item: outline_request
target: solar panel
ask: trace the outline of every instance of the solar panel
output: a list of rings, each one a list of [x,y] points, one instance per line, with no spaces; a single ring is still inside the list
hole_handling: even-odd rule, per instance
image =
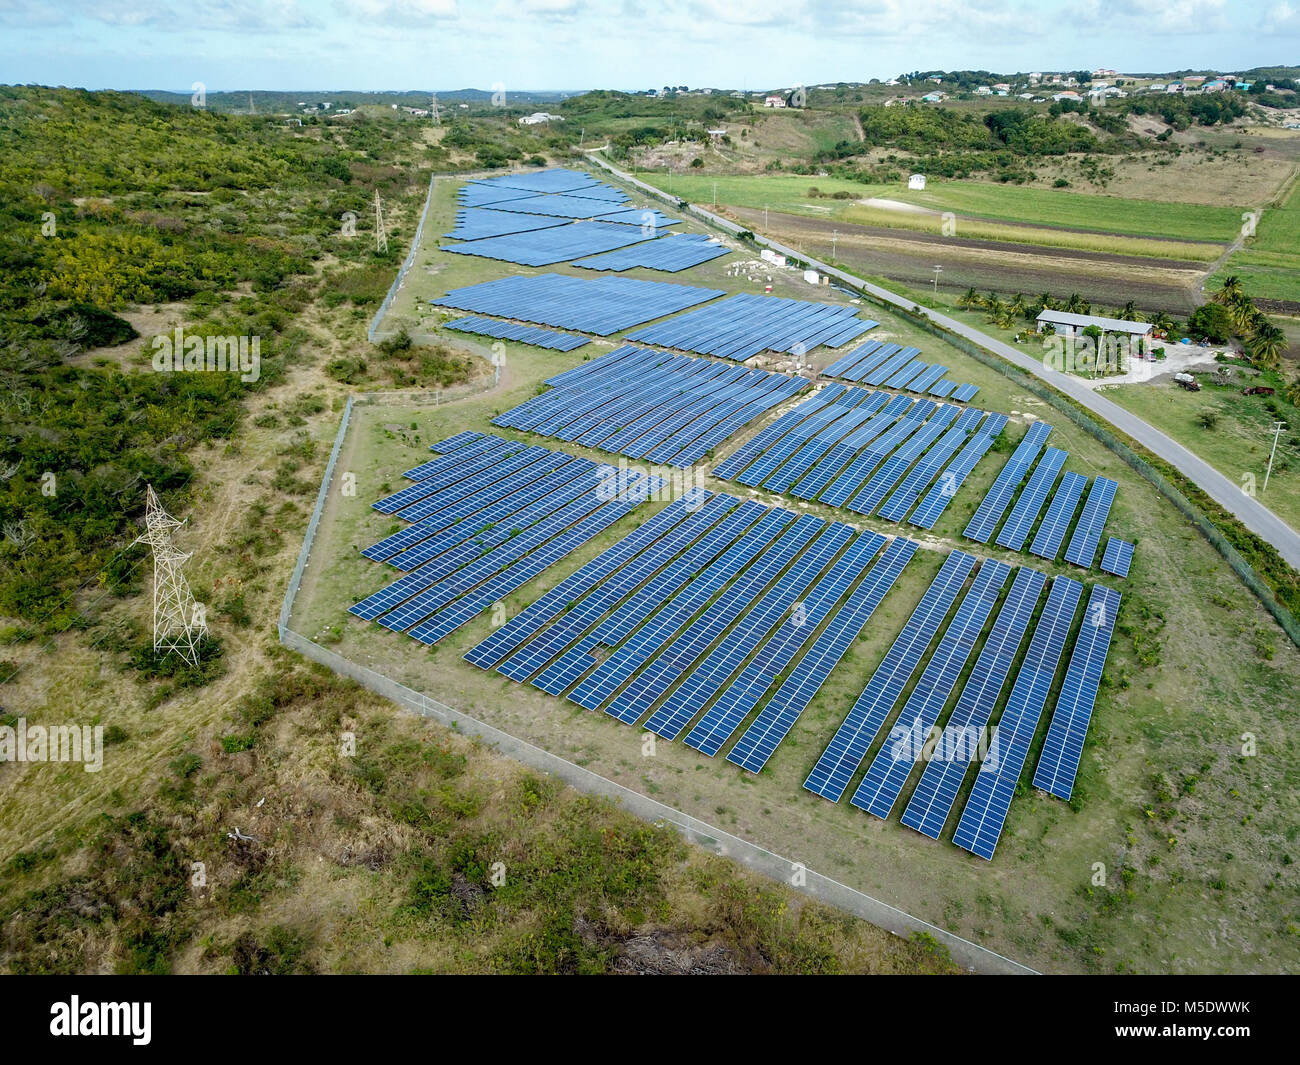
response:
[[[952,551],[919,603],[805,781],[804,788],[832,802],[838,802],[899,698],[962,588],[976,561],[974,557],[961,551]]]
[[[777,628],[759,647],[751,659],[686,736],[686,744],[710,756],[715,755],[758,703],[869,564],[886,539],[878,534],[865,530],[853,541],[845,552],[800,603],[790,604],[787,616]]]
[[[851,592],[845,604],[835,612],[830,622],[727,755],[727,760],[751,772],[759,772],[788,733],[893,585],[918,547],[914,542],[897,537],[886,548],[877,563]]]
[[[1113,631],[1120,602],[1120,593],[1101,585],[1093,585],[1089,600],[1033,780],[1034,786],[1065,800],[1070,800]]]
[[[933,747],[921,777],[901,817],[902,823],[938,840],[970,764],[979,758],[981,749],[987,753],[982,764],[996,771],[998,754],[991,742],[985,747],[986,729],[1046,581],[1045,575],[1029,568],[1019,569],[982,650],[943,731]]]
[[[471,207],[458,212],[456,227],[443,234],[446,238],[457,240],[474,240],[514,233],[544,229],[566,224],[564,219],[493,210],[486,207],[477,208]]]
[[[495,209],[506,212],[531,214],[576,220],[594,218],[624,211],[623,205],[610,201],[560,194],[511,199],[496,205]]]
[[[966,478],[993,443],[996,435],[977,431],[961,449],[949,465],[941,473],[908,520],[911,525],[930,530],[947,507]]]
[[[475,183],[493,187],[528,190],[534,194],[543,193],[562,193],[602,186],[599,182],[588,173],[559,167],[540,170],[508,174],[481,180]]]
[[[586,269],[606,271],[622,271],[639,267],[668,272],[678,272],[729,254],[729,249],[704,234],[677,234],[637,244],[627,248],[576,260],[573,265]],[[612,216],[613,221],[619,216]]]
[[[987,860],[992,860],[1013,797],[1056,672],[1083,587],[1069,578],[1055,577],[1052,582],[1044,610],[1034,628],[1029,645],[996,728],[996,765],[987,760],[980,769],[954,835],[954,843]]]
[[[1110,536],[1107,541],[1100,568],[1106,572],[1122,578],[1127,578],[1129,573],[1134,551],[1134,544]]]
[[[1065,553],[1065,560],[1086,569],[1092,566],[1104,527],[1118,484],[1109,478],[1097,477],[1093,482],[1078,523]]]
[[[960,384],[951,394],[951,398],[956,401],[961,402],[966,402],[973,398],[979,390],[979,387],[972,384]]]
[[[1085,475],[1067,471],[1053,496],[1046,514],[1030,546],[1031,553],[1053,561],[1059,552],[1079,499],[1088,480]]]
[[[441,245],[438,250],[449,253],[482,257],[522,265],[540,267],[625,247],[646,240],[650,236],[633,227],[597,221],[577,221],[567,225],[473,240],[454,245]]]
[[[450,330],[511,340],[553,350],[567,351],[588,344],[588,337],[558,332],[537,327],[520,325],[479,316],[471,316],[446,323],[444,327]]]
[[[432,303],[440,306],[606,336],[639,324],[706,302],[724,294],[720,290],[610,276],[586,279],[551,273],[528,276],[518,275],[455,289]]]
[[[1035,466],[1025,490],[1021,494],[996,540],[997,545],[1019,551],[1023,550],[1024,544],[1068,455],[1064,450],[1049,446]]]
[[[987,559],[982,562],[969,591],[958,606],[956,613],[899,715],[896,729],[911,730],[911,735],[925,738],[941,716],[944,706],[973,650],[991,610],[1010,573],[1010,567],[1000,561]],[[883,747],[876,755],[850,801],[855,806],[883,819],[888,817],[915,763],[916,744],[905,743]]]
[[[742,614],[751,608],[755,599],[825,526],[825,522],[811,515],[802,515],[737,575],[735,580],[670,642],[659,653],[608,705],[605,712],[629,725],[640,719],[654,704],[723,634]]]
[[[719,645],[689,671],[685,679],[646,721],[645,728],[667,739],[675,739],[724,686],[726,682],[778,623],[791,613],[807,590],[857,532],[851,526],[831,522],[811,546],[802,552],[790,568],[758,601]]]
[[[693,547],[700,538],[738,505],[739,501],[730,495],[713,496],[672,531],[635,559],[612,574],[582,600],[566,601],[564,613],[545,628],[527,637],[515,651],[495,668],[504,675],[521,683],[541,672],[534,682],[536,687],[557,695],[575,681],[588,667],[579,652],[568,660],[550,664],[609,611],[615,608],[642,583],[687,549],[695,550],[701,566],[707,553],[704,547]]]
[[[725,479],[732,479],[759,456],[765,452],[789,431],[828,404],[838,395],[845,391],[845,386],[835,385],[820,391],[781,416],[712,469],[713,475]]]
[[[639,330],[627,336],[628,340],[743,361],[764,351],[788,353],[809,351],[832,340],[842,344],[873,326],[856,317],[856,308],[850,305],[822,303],[743,293],[713,305]]]
[[[466,653],[463,659],[480,668],[489,669],[496,665],[569,607],[675,528],[711,498],[711,493],[698,489],[687,497],[675,500],[648,521],[555,586]]]
[[[964,531],[966,537],[980,543],[986,543],[993,532],[1025,475],[1037,456],[1045,440],[1052,430],[1052,426],[1037,420],[1029,429],[996,479]]]

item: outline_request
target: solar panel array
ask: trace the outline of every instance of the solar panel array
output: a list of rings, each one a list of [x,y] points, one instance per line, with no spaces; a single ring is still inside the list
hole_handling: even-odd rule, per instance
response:
[[[1117,488],[1117,483],[1109,478],[1098,477],[1094,480],[1081,514],[1064,556],[1067,561],[1086,569],[1091,567],[1095,558],[1104,526]]]
[[[704,711],[687,743],[714,755],[748,713],[771,693],[770,701],[732,750],[731,759],[756,772],[772,753],[896,581],[918,545],[898,538],[886,545],[884,536],[782,509],[697,490],[689,500],[676,500],[634,533],[635,543],[622,542],[594,559],[465,654],[468,662],[546,691],[633,724],[649,714],[646,728],[676,738]],[[783,684],[776,681],[793,664]]]
[[[1122,578],[1128,578],[1134,552],[1134,544],[1110,536],[1107,542],[1100,568],[1106,572]]]
[[[618,277],[578,278],[560,274],[549,273],[530,276],[513,276],[451,290],[445,297],[431,301],[436,305],[604,336],[704,303],[724,294],[721,290]]]
[[[977,386],[940,380],[949,368],[945,366],[928,364],[916,358],[920,349],[875,341],[869,341],[833,362],[823,371],[825,375],[851,381],[905,390],[919,394],[928,394],[941,398],[947,397],[959,402],[969,401],[979,390]]]
[[[1067,801],[1071,796],[1114,627],[1120,602],[1119,593],[1102,585],[1094,585],[1079,632],[1034,777],[1033,785]]]
[[[531,432],[659,464],[682,467],[698,461],[739,428],[808,387],[806,379],[655,350],[626,345],[572,373],[552,377],[549,390],[494,418],[493,424]]]
[[[659,478],[633,472],[614,493],[600,491],[607,469],[587,460],[478,434],[459,434],[430,448],[440,456],[406,473],[415,483],[374,505],[375,509],[413,523],[362,553],[407,572],[396,581],[355,603],[348,612],[410,636],[433,645],[636,509],[664,484]]]
[[[1030,552],[1053,561],[1058,554],[1080,498],[1088,480],[1086,476],[1072,471],[1065,474],[1052,497],[1046,514],[1030,546]]]
[[[743,361],[765,351],[787,353],[808,352],[819,346],[840,347],[878,324],[857,318],[855,306],[841,304],[830,304],[747,293],[743,293],[671,320],[646,327],[628,336],[628,340],[655,344],[669,348]]]
[[[1005,416],[875,391],[867,388],[832,385],[823,389],[780,418],[715,467],[713,475],[753,487],[759,487],[868,514],[878,509],[889,520],[901,521],[937,477],[944,484],[945,465],[973,437],[979,441],[976,450],[981,456],[1006,423]],[[945,480],[955,488],[961,481],[954,475]]]
[[[651,208],[629,206],[625,193],[582,172],[557,169],[468,182],[458,192],[460,207],[455,228],[443,235],[463,243],[440,246],[440,250],[536,267],[579,259],[587,260],[579,264],[592,269],[623,270],[637,266],[675,272],[726,254],[727,249],[699,234],[660,247],[654,240],[680,221]],[[633,245],[648,245],[629,252]]]
[[[522,325],[479,316],[471,316],[445,323],[444,328],[455,331],[516,341],[553,350],[569,351],[589,343],[588,337],[563,333],[532,326]]]
[[[995,542],[1000,546],[1021,551],[1068,455],[1066,451],[1049,446],[1035,465],[1025,490],[1021,493]]]
[[[1037,457],[1045,440],[1052,430],[1052,426],[1037,420],[1029,429],[999,474],[964,531],[966,537],[980,543],[986,543],[1009,505],[1017,489]]]
[[[1082,585],[1065,577],[1053,578],[1045,607],[1039,618],[997,726],[996,741],[997,762],[986,761],[976,776],[952,842],[991,861],[1004,826],[1022,770],[1029,757],[1033,738],[1046,705],[1082,591]]]
[[[636,244],[626,248],[595,256],[576,260],[573,265],[591,270],[622,271],[639,267],[668,272],[677,272],[729,254],[729,249],[704,234],[682,233]]]

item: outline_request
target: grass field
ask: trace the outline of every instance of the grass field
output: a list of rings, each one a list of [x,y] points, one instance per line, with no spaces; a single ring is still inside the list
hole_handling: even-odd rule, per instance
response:
[[[534,394],[540,379],[582,360],[583,350],[561,356],[508,345],[503,384],[494,393],[439,405],[360,406],[340,462],[367,489],[352,498],[331,495],[294,618],[297,629],[513,734],[1031,965],[1051,971],[1290,971],[1300,963],[1296,893],[1297,749],[1285,716],[1300,678],[1300,654],[1200,536],[1118,458],[1057,415],[1051,442],[1071,452],[1066,468],[1115,478],[1121,487],[1106,531],[1138,543],[1132,578],[1116,583],[1125,599],[1072,805],[1028,790],[1013,802],[1007,831],[993,863],[978,861],[946,842],[932,843],[891,820],[882,823],[843,803],[834,806],[801,790],[801,782],[951,547],[972,547],[959,534],[1006,457],[1000,452],[983,460],[876,615],[768,765],[756,778],[677,744],[660,743],[653,758],[643,756],[639,732],[464,664],[459,656],[490,632],[490,618],[478,619],[432,650],[346,615],[347,603],[387,582],[383,569],[360,558],[356,549],[387,533],[392,522],[369,509],[370,499],[396,485],[430,440],[467,428],[487,429],[494,414]],[[980,384],[979,405],[1011,415],[1008,437],[1014,444],[1033,417],[1052,413],[999,374],[872,309],[881,336],[915,341],[925,357],[951,366],[950,376]],[[645,517],[638,514],[505,600],[509,617]],[[407,283],[418,295],[434,293],[445,277],[432,260]],[[683,283],[717,283],[721,266],[675,275]],[[1240,738],[1247,731],[1259,738],[1260,757],[1241,757]],[[1022,564],[1025,556],[979,547],[976,552]],[[483,278],[502,275],[500,264],[479,263]],[[1071,566],[1048,564],[1046,572],[1082,576]],[[855,518],[854,523],[897,532],[889,523]],[[1105,886],[1092,882],[1098,861],[1106,867]],[[846,516],[814,504],[812,513]]]
[[[1246,292],[1255,297],[1300,302],[1300,183],[1296,184],[1282,207],[1266,209],[1258,223],[1256,236],[1240,251],[1234,254],[1213,279],[1217,281],[1231,274],[1241,278]]]
[[[1279,440],[1267,492],[1258,498],[1294,528],[1300,528],[1300,410],[1287,403],[1280,392],[1272,397],[1241,395],[1241,389],[1254,382],[1256,377],[1236,377],[1230,385],[1215,384],[1212,374],[1198,374],[1203,391],[1191,393],[1170,383],[1127,385],[1105,388],[1105,395],[1178,441],[1240,485],[1250,477],[1261,491],[1273,439],[1272,427],[1275,419],[1288,423]],[[1218,412],[1219,420],[1213,429],[1205,428],[1199,419],[1206,410]],[[1277,384],[1272,378],[1264,383]]]
[[[806,213],[827,213],[844,202],[808,196],[808,190],[814,187],[827,196],[849,191],[856,199],[879,198],[897,200],[941,212],[949,211],[973,219],[1011,223],[1021,227],[1048,227],[1078,229],[1114,237],[1160,238],[1177,242],[1227,243],[1235,237],[1241,224],[1241,209],[1129,199],[1056,190],[960,181],[932,181],[926,190],[910,190],[903,184],[867,185],[831,177],[775,175],[716,176],[644,173],[641,178],[693,203],[714,203],[714,184],[718,203],[749,207],[761,207]],[[908,217],[904,212],[880,212],[900,216],[893,224],[904,226]]]

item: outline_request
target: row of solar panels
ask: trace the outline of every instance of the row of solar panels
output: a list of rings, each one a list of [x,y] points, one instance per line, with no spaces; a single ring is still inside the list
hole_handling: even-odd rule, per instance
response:
[[[550,273],[530,276],[517,275],[455,289],[442,298],[432,301],[434,305],[565,329],[574,329],[600,336],[606,336],[723,296],[725,291],[663,282],[646,281],[617,277],[582,278]]]
[[[610,467],[538,447],[528,447],[483,434],[460,434],[433,447],[439,456],[406,473],[416,483],[375,503],[373,508],[413,523],[366,549],[363,555],[405,571],[399,579],[354,603],[349,613],[433,645],[626,516],[663,487],[663,480],[631,470],[614,479]]]
[[[1015,498],[1015,504],[995,540],[998,546],[1021,552],[1037,524],[1037,531],[1028,549],[1032,554],[1054,561],[1070,528],[1078,504],[1088,480],[1084,475],[1066,471],[1054,493],[1053,489],[1069,453],[1057,448],[1043,446],[1053,427],[1035,421],[1000,472],[963,533],[974,542],[987,543]],[[1092,568],[1118,484],[1107,477],[1095,477],[1064,553],[1065,560],[1084,569]],[[1101,568],[1118,576],[1127,576],[1132,557],[1132,544],[1110,538]]]
[[[986,452],[1008,421],[1004,415],[960,408],[864,388],[831,384],[782,416],[714,468],[714,476],[848,509],[864,515],[879,511],[881,517],[900,522],[915,508],[909,521],[918,527],[931,529],[979,458]]]
[[[837,803],[879,739],[879,745],[851,798],[851,804],[883,819],[889,818],[918,763],[924,767],[902,815],[902,823],[936,840],[941,836],[972,766],[979,767],[953,837],[956,844],[986,859],[992,858],[1064,654],[1083,587],[1069,578],[1055,578],[1037,623],[1031,624],[1048,577],[1028,567],[1018,569],[971,670],[966,669],[1013,568],[998,560],[983,560],[963,596],[962,592],[978,560],[959,550],[950,554],[806,779],[804,788]],[[1071,795],[1118,608],[1119,594],[1095,585],[1069,661],[1034,778],[1034,785],[1065,800]],[[995,726],[992,720],[1026,635],[1030,641]],[[922,669],[921,663],[955,604],[956,609]],[[920,672],[896,717],[893,711],[920,668]],[[942,728],[938,726],[954,693],[957,699]],[[891,716],[895,727],[881,736]]]
[[[819,346],[839,347],[852,341],[879,323],[858,318],[854,306],[742,293],[667,321],[646,327],[628,336],[628,340],[654,344],[669,348],[743,361],[765,351],[802,355]]]
[[[809,386],[806,379],[625,344],[607,355],[547,380],[550,389],[493,419],[495,425],[527,431],[634,458],[681,468],[699,460],[739,429]]]
[[[570,334],[478,316],[470,316],[446,323],[444,327],[450,330],[502,339],[507,339],[553,350],[570,351],[589,343],[588,337],[575,334]]]
[[[537,267],[570,261],[589,269],[618,271],[641,267],[675,273],[729,253],[727,248],[699,233],[660,242],[665,230],[681,222],[649,207],[631,208],[623,191],[598,181],[586,173],[557,169],[467,183],[457,193],[461,204],[455,227],[443,236],[464,243],[440,246],[442,251]]]
[[[748,720],[726,759],[754,773],[762,769],[865,626],[918,548],[914,542],[694,488],[569,576],[465,654],[469,662],[627,722],[716,756]],[[982,636],[1013,568],[986,559],[962,596],[977,560],[964,552],[952,552],[805,781],[807,789],[837,802],[859,770],[960,595],[962,599],[850,802],[882,818],[890,816],[918,760],[926,765],[902,817],[905,824],[938,839],[972,764],[980,765],[953,841],[991,859],[1071,631],[1083,586],[1066,578],[1055,578],[994,732],[987,732],[1048,579],[1030,568],[1019,569],[936,744],[930,740]],[[405,572],[396,582],[353,605],[350,613],[434,644],[619,520],[660,487],[656,479],[468,431],[432,446],[438,457],[405,472],[415,483],[373,506],[413,523],[362,552]],[[1090,596],[1034,777],[1034,784],[1066,800],[1071,794],[1119,604],[1118,593],[1097,585]],[[573,381],[591,372],[584,365],[559,376]],[[992,735],[991,745],[973,744],[972,734]]]
[[[979,390],[977,385],[958,383],[945,379],[946,366],[928,364],[918,359],[919,349],[869,340],[832,363],[823,371],[825,375],[875,386],[894,388],[967,403]]]

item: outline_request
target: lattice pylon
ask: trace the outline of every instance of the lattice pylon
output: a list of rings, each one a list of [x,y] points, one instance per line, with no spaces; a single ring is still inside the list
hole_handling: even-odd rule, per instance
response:
[[[192,555],[177,550],[172,543],[172,530],[184,523],[168,515],[149,484],[146,497],[146,532],[134,542],[151,546],[154,562],[154,586],[153,609],[154,649],[157,654],[176,653],[193,665],[198,666],[200,640],[206,632],[206,620],[191,592],[181,567]]]
[[[374,204],[376,220],[375,225],[376,248],[378,252],[386,252],[388,246],[381,201],[378,190],[376,190]]]

